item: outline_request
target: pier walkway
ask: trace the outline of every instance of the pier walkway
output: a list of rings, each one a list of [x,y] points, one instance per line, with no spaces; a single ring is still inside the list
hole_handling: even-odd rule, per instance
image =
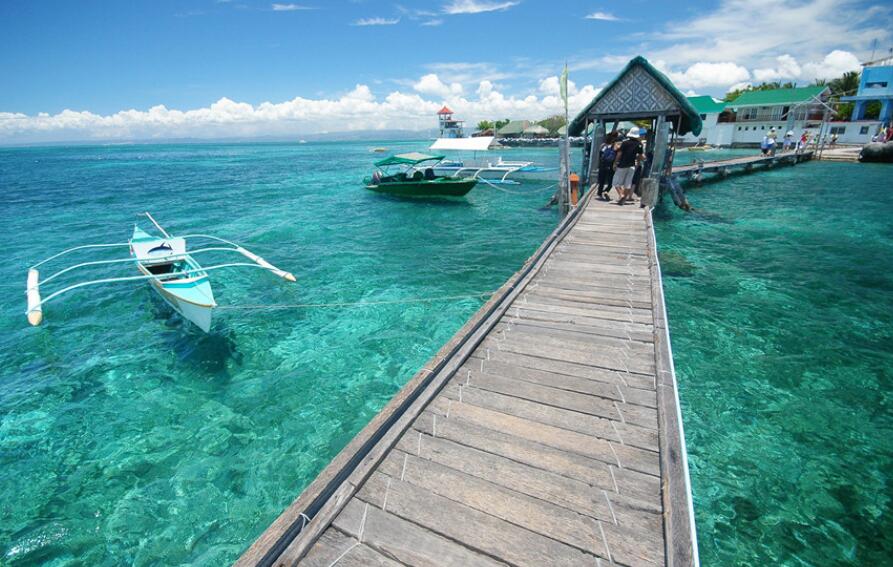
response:
[[[757,166],[772,167],[779,164],[788,164],[792,165],[813,159],[814,150],[808,150],[800,152],[791,151],[787,152],[780,152],[773,156],[754,155],[715,161],[697,161],[686,165],[674,166],[672,170],[672,175],[677,178],[690,179],[696,181],[701,181],[705,173],[712,173],[724,177],[736,170],[748,172],[753,170]]]
[[[651,213],[637,206],[620,207],[591,198],[591,194],[561,224],[531,258],[353,440],[236,563],[240,565],[368,566],[373,565],[572,565],[684,566],[698,565],[687,466]]]

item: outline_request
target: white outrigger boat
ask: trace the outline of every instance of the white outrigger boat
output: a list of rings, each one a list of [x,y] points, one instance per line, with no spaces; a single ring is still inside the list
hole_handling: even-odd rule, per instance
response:
[[[554,181],[559,173],[557,168],[537,165],[531,161],[507,161],[498,155],[496,160],[478,158],[478,152],[489,152],[495,147],[500,147],[492,136],[482,136],[469,138],[439,138],[430,146],[431,150],[466,152],[472,152],[472,159],[445,159],[434,166],[434,173],[439,176],[477,179],[492,183],[517,183],[525,180]]]
[[[185,318],[206,332],[210,331],[213,310],[217,305],[212,290],[208,272],[225,268],[242,267],[261,268],[291,282],[297,281],[293,275],[274,266],[259,256],[232,242],[211,235],[197,234],[175,237],[166,232],[147,211],[145,214],[160,232],[162,236],[153,236],[135,225],[131,239],[128,243],[83,245],[66,250],[50,257],[29,268],[27,280],[27,318],[31,325],[39,325],[43,318],[43,305],[65,293],[87,286],[128,281],[147,281],[171,307]],[[76,283],[54,292],[41,300],[40,288],[61,275],[83,267],[120,264],[134,263],[142,275],[99,279]],[[90,261],[73,265],[56,272],[41,281],[38,268],[43,265],[62,256],[79,250],[120,247],[128,246],[132,257],[122,259]],[[211,252],[235,252],[249,259],[253,263],[239,262],[203,267],[194,259],[193,255]],[[214,245],[187,252],[187,239],[207,240],[226,246]]]

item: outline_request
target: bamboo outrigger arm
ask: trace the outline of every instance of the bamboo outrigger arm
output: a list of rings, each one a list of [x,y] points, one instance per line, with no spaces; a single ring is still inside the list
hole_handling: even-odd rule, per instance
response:
[[[39,293],[38,272],[34,269],[30,269],[28,277],[28,308],[27,313],[29,322],[33,325],[38,325],[42,320],[42,305],[65,293],[84,287],[101,284],[160,279],[157,275],[130,276],[111,278],[106,278],[73,284],[55,292],[45,298],[41,299]],[[269,267],[254,263],[237,262],[183,271],[179,274],[191,274],[212,271],[225,268],[242,267],[255,268],[272,271]],[[290,275],[286,272],[282,273]]]

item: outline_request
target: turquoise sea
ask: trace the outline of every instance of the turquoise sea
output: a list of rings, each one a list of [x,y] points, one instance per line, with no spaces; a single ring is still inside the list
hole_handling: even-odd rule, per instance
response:
[[[377,145],[400,151],[425,148],[426,143],[364,143],[90,146],[0,149],[0,235],[5,243],[0,321],[0,565],[229,564],[283,510],[349,440],[523,262],[557,223],[557,212],[540,210],[552,193],[547,184],[477,188],[464,200],[405,201],[365,191],[360,181],[380,155],[369,151]],[[78,292],[46,306],[44,325],[32,329],[24,319],[26,267],[56,252],[78,244],[126,242],[141,211],[149,211],[173,234],[208,232],[238,242],[299,277],[293,285],[255,269],[210,274],[220,309],[207,336],[180,319],[145,284],[123,283]],[[272,310],[230,309],[248,306],[402,301],[456,296],[460,299],[357,307],[313,307]],[[510,154],[557,162],[555,150],[529,150]],[[84,271],[84,276],[131,275],[133,269]]]
[[[6,243],[0,321],[0,565],[223,565],[235,559],[373,415],[532,252],[557,223],[556,212],[540,210],[552,191],[543,184],[477,188],[461,201],[403,201],[369,193],[359,183],[382,145],[396,151],[424,148],[425,143],[362,143],[147,145],[0,148],[0,235]],[[880,166],[817,163],[739,177],[689,190],[694,214],[661,208],[657,223],[692,471],[702,565],[880,565],[893,554],[891,513],[893,414],[890,407],[893,297],[890,169]],[[299,277],[294,285],[253,270],[211,274],[220,309],[209,336],[182,322],[146,285],[120,284],[79,292],[46,307],[44,325],[31,329],[24,318],[24,282],[28,265],[66,247],[93,242],[124,242],[145,209],[173,233],[208,232],[238,241]],[[524,149],[506,153],[555,165],[555,149]],[[257,308],[361,301],[368,306]],[[677,161],[726,156],[680,152]]]
[[[655,226],[661,255],[674,355],[687,438],[702,565],[889,566],[893,557],[893,220],[893,168],[884,165],[819,162],[735,177],[687,191],[696,212],[687,214],[668,206],[658,210]]]

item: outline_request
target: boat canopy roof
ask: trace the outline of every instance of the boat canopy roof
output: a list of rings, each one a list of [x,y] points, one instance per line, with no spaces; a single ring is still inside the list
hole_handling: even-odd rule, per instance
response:
[[[373,164],[377,167],[381,167],[391,165],[416,165],[416,164],[428,161],[441,161],[446,157],[442,155],[433,155],[416,152],[411,152],[409,153],[394,155],[376,162]]]
[[[494,136],[478,136],[480,137],[462,138],[438,138],[429,148],[433,150],[485,151],[489,150],[494,144]]]

